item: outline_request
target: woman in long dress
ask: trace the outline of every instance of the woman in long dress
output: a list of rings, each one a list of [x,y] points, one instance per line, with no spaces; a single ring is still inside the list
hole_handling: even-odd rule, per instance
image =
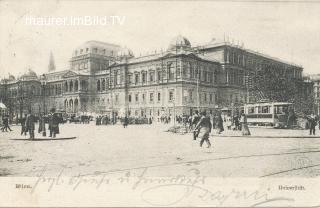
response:
[[[251,135],[250,131],[247,124],[247,118],[245,114],[243,113],[241,116],[241,123],[242,129],[241,127],[242,131],[242,135],[244,136]]]

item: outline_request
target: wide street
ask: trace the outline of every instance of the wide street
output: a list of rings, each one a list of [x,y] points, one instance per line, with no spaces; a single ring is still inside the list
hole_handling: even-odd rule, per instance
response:
[[[113,171],[133,170],[148,168],[148,174],[152,176],[170,176],[175,175],[181,171],[196,169],[200,171],[202,175],[217,177],[315,177],[320,175],[320,138],[282,138],[286,136],[308,136],[308,130],[282,130],[255,128],[251,128],[252,137],[232,137],[241,133],[237,132],[227,131],[223,134],[231,137],[211,135],[212,148],[207,148],[205,143],[201,149],[199,145],[199,140],[193,141],[190,133],[182,135],[164,131],[170,126],[161,124],[145,125],[132,125],[125,129],[120,125],[110,126],[96,126],[92,123],[89,124],[68,124],[60,125],[60,133],[59,138],[64,137],[76,136],[76,138],[65,140],[61,139],[49,140],[44,139],[33,141],[27,140],[28,137],[20,136],[20,126],[12,126],[13,132],[0,132],[0,176],[34,176],[46,167],[46,175],[56,175],[63,171],[64,176],[88,175]],[[37,138],[42,137],[39,133],[35,133]],[[277,135],[280,138],[269,138]],[[320,135],[318,129],[316,134]]]

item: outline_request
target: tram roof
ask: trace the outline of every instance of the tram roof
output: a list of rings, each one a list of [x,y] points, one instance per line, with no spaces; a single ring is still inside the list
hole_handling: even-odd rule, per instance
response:
[[[254,106],[265,105],[263,106],[268,105],[291,105],[294,103],[286,102],[256,102],[258,103],[253,103],[245,104],[245,106]]]

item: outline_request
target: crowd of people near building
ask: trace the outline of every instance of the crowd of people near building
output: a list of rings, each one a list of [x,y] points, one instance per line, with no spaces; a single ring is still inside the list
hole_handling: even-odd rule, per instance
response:
[[[120,123],[124,125],[125,126],[136,124],[152,124],[154,119],[155,118],[151,117],[147,118],[146,116],[135,117],[121,116],[114,116],[114,117],[106,115],[97,115],[95,119],[95,123],[97,126],[100,125],[114,125],[118,123]]]
[[[220,111],[213,113],[207,114],[206,111],[194,111],[193,115],[176,115],[175,117],[171,116],[161,116],[157,118],[142,116],[138,117],[122,116],[124,117],[117,116],[99,115],[95,117],[86,115],[76,116],[70,116],[66,119],[60,114],[55,112],[55,109],[51,109],[49,114],[45,115],[41,114],[38,116],[32,114],[31,111],[18,120],[21,125],[21,135],[25,135],[29,134],[31,140],[35,138],[35,124],[38,123],[38,133],[42,133],[42,135],[46,135],[46,129],[49,129],[49,137],[55,138],[58,133],[59,135],[59,124],[67,122],[71,123],[73,122],[86,124],[95,119],[95,125],[109,125],[122,124],[125,129],[128,125],[145,124],[149,125],[155,122],[166,124],[171,124],[174,122],[177,126],[184,127],[186,132],[192,133],[193,139],[201,138],[200,147],[205,142],[210,146],[211,146],[208,135],[214,130],[216,134],[220,134],[225,131],[241,131],[243,136],[250,135],[250,131],[247,122],[247,117],[244,113],[238,112],[233,113],[233,115],[229,114],[225,114]],[[316,126],[318,125],[320,130],[320,121],[319,116],[312,114],[307,117],[307,123],[306,128],[308,128],[310,135],[315,135],[316,131]],[[4,132],[13,131],[10,127],[10,122],[9,115],[4,115],[2,118],[2,122],[1,131]],[[48,128],[46,128],[46,124],[48,124]]]
[[[29,109],[28,114],[24,114],[24,116],[18,120],[21,126],[21,135],[27,136],[28,134],[30,139],[35,139],[35,132],[36,128],[35,127],[38,122],[38,133],[43,135],[41,136],[46,136],[46,129],[50,130],[49,131],[49,137],[55,138],[57,134],[59,134],[60,133],[59,128],[59,124],[62,123],[62,119],[60,115],[56,113],[55,112],[55,108],[51,109],[49,114],[45,115],[41,113],[40,118],[39,118],[33,114]],[[9,125],[9,117],[10,116],[6,115],[2,117],[3,126],[0,130],[8,132],[8,128],[11,132],[12,130]],[[46,124],[48,124],[48,128],[46,128]]]

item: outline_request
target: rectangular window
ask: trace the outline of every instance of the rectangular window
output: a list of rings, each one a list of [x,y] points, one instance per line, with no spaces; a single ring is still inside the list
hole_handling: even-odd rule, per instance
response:
[[[129,74],[128,76],[128,80],[129,84],[132,84],[133,83],[132,80],[133,82],[132,78],[132,74]]]
[[[137,85],[139,82],[139,74],[135,74],[135,84]]]
[[[154,98],[154,94],[152,93],[150,93],[150,102],[153,102]]]
[[[180,78],[180,72],[181,74],[180,66],[177,66],[176,73],[177,78]]]
[[[161,99],[161,93],[159,91],[158,96],[158,101],[162,100]]]
[[[139,100],[139,94],[135,94],[135,101],[138,102]]]
[[[130,94],[128,97],[128,101],[131,102],[132,100],[132,98]]]
[[[143,102],[145,102],[145,94],[143,92],[142,97]]]
[[[161,81],[162,78],[161,75],[162,74],[161,71],[157,71],[157,80],[160,81]]]
[[[173,101],[174,99],[174,93],[175,92],[171,91],[169,93],[169,101]]]
[[[146,81],[146,73],[142,73],[142,83],[145,83]]]
[[[150,82],[153,82],[154,80],[154,72],[150,72],[149,77]]]
[[[213,96],[214,95],[210,94],[210,103],[214,102],[213,101]]]
[[[255,111],[254,112],[254,107],[250,107],[249,109],[248,107],[248,112],[249,114],[253,114]]]

